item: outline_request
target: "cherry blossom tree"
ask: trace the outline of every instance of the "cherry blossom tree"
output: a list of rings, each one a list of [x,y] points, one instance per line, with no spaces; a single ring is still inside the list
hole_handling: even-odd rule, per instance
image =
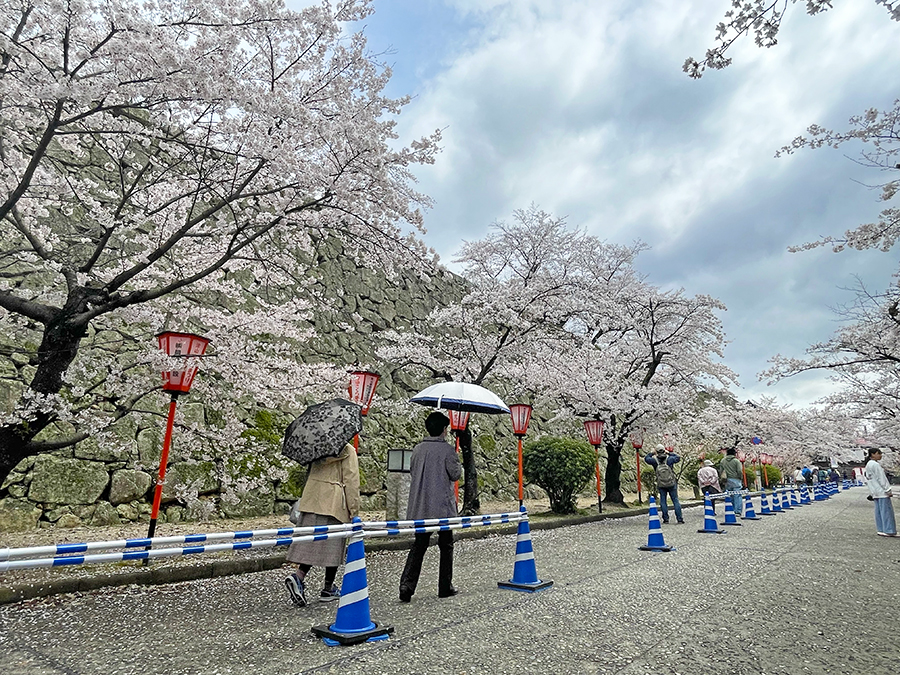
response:
[[[868,425],[885,443],[894,442],[898,409],[898,370],[900,327],[898,323],[898,288],[895,284],[884,293],[872,294],[860,286],[851,306],[838,311],[845,324],[831,339],[811,345],[804,360],[776,355],[772,368],[760,375],[773,381],[811,370],[828,370],[842,387],[840,391],[821,400],[830,419],[842,419],[847,428],[854,429],[860,424]],[[900,181],[896,176],[900,166],[900,101],[898,97],[891,108],[884,110],[871,108],[851,118],[844,130],[828,129],[815,124],[778,151],[777,156],[793,153],[801,149],[840,148],[849,145],[860,147],[858,163],[889,177],[879,179],[879,199],[885,206],[874,220],[847,230],[841,235],[831,235],[790,248],[794,252],[829,245],[836,253],[848,248],[891,250],[900,236],[900,209],[896,204]],[[691,77],[700,78],[706,68],[721,69],[732,63],[725,53],[738,39],[751,34],[759,47],[774,47],[784,15],[797,0],[746,0],[734,2],[724,21],[717,26],[716,45],[707,51],[704,60],[688,58],[683,68]],[[806,11],[813,16],[832,7],[829,0],[807,0]],[[874,0],[887,10],[889,19],[900,22],[900,2]]]
[[[837,392],[822,399],[823,417],[840,420],[854,434],[863,426],[868,430],[867,434],[873,442],[900,447],[897,423],[900,412],[900,291],[896,285],[884,294],[871,294],[862,286],[858,286],[853,303],[838,310],[844,323],[829,340],[809,346],[805,359],[790,358],[779,355],[772,359],[773,367],[761,374],[772,382],[812,370],[827,370],[841,387]]]
[[[3,2],[0,47],[0,316],[7,357],[3,376],[20,382],[18,405],[0,420],[0,481],[23,457],[67,446],[102,432],[124,416],[158,409],[158,364],[149,368],[150,336],[161,328],[202,332],[213,339],[213,356],[205,361],[199,390],[213,382],[220,407],[213,425],[183,423],[194,432],[216,434],[221,446],[239,442],[242,424],[232,405],[296,403],[302,394],[328,381],[329,367],[298,364],[293,349],[310,335],[308,319],[319,301],[306,292],[318,242],[335,237],[349,256],[376,255],[388,274],[398,264],[415,268],[425,257],[415,233],[428,200],[412,188],[411,166],[433,161],[439,134],[398,149],[393,118],[407,102],[382,95],[391,72],[367,53],[364,35],[342,33],[344,22],[360,20],[372,11],[369,0],[328,0],[294,13],[278,1],[11,0]]]
[[[639,242],[626,246],[610,244],[567,227],[565,221],[533,206],[514,212],[512,222],[495,222],[484,240],[465,243],[456,261],[471,289],[460,302],[435,310],[424,323],[407,332],[385,332],[378,355],[400,368],[414,368],[434,379],[484,384],[503,393],[516,394],[538,391],[547,360],[572,351],[583,339],[578,333],[587,306],[607,308],[611,313],[623,291],[640,281],[631,263],[644,246]],[[464,453],[465,482],[463,512],[473,512],[477,501],[477,470],[473,454]]]
[[[721,362],[725,341],[724,334],[716,312],[726,309],[721,302],[707,295],[689,296],[682,290],[664,291],[642,282],[631,286],[619,297],[615,311],[608,311],[601,306],[588,308],[581,316],[580,334],[582,339],[576,350],[547,358],[543,380],[544,392],[548,399],[562,402],[571,414],[580,417],[596,417],[605,420],[604,442],[607,458],[605,473],[606,502],[625,503],[621,488],[622,453],[631,434],[643,428],[664,433],[666,421],[694,405],[700,392],[735,382],[735,374]]]
[[[732,59],[724,54],[738,41],[752,34],[754,43],[761,48],[775,47],[783,19],[792,5],[796,4],[798,0],[731,0],[731,9],[725,12],[724,19],[716,27],[715,45],[707,50],[702,61],[692,57],[687,58],[682,69],[693,78],[700,78],[707,68],[722,69],[731,65]],[[805,0],[806,10],[809,15],[817,15],[832,8],[832,0]],[[895,0],[874,0],[875,4],[883,6],[887,10],[889,18],[895,21],[900,21],[900,3]]]

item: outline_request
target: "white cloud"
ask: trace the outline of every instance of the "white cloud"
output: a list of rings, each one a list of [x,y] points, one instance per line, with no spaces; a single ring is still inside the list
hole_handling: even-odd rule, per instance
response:
[[[418,96],[401,118],[401,134],[410,139],[444,127],[445,149],[435,166],[420,170],[421,187],[437,201],[427,218],[428,242],[448,258],[463,238],[479,238],[491,222],[533,202],[606,239],[623,242],[639,237],[654,247],[642,263],[654,283],[722,296],[729,308],[725,321],[732,343],[726,355],[746,386],[756,388],[755,375],[778,350],[797,356],[813,340],[827,338],[834,326],[828,306],[837,304],[860,258],[819,253],[786,254],[785,247],[844,230],[869,219],[879,210],[874,195],[849,179],[875,180],[837,151],[822,150],[774,160],[774,152],[814,122],[842,128],[849,116],[871,106],[887,106],[898,93],[900,26],[873,2],[842,3],[817,18],[805,15],[802,3],[792,5],[777,46],[763,51],[745,39],[732,50],[736,65],[693,82],[680,71],[686,56],[703,54],[726,5],[720,3],[617,0],[515,0],[499,1],[447,0],[465,26],[456,41],[445,41],[439,69],[415,87]],[[788,400],[811,399],[830,390],[822,378],[812,377],[801,385],[779,385]],[[897,257],[864,258],[877,288],[886,284]],[[398,59],[416,57],[403,54],[403,35],[393,35]]]

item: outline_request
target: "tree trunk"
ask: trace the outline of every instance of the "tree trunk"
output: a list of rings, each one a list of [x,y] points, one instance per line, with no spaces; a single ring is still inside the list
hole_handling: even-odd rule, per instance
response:
[[[75,319],[85,311],[86,293],[72,291],[65,305],[45,327],[42,341],[37,354],[37,368],[29,389],[39,394],[57,394],[63,389],[63,377],[77,354],[81,339],[84,337],[87,323]],[[56,420],[56,414],[40,412],[20,422],[0,426],[0,484],[21,460],[35,453],[30,443],[40,432]]]
[[[607,461],[605,473],[605,480],[606,496],[603,501],[610,504],[625,505],[624,497],[621,491],[621,458],[622,446],[620,442],[615,444],[606,446],[607,456]]]
[[[470,431],[466,429],[457,433],[459,440],[465,481],[464,485],[462,506],[460,511],[461,515],[474,515],[480,513],[480,502],[477,483],[477,469],[475,463],[475,458],[472,446],[472,436]]]

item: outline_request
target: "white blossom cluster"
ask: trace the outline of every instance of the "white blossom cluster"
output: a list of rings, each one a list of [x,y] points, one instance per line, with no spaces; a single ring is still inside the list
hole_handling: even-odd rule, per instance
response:
[[[158,415],[162,398],[152,335],[163,329],[198,332],[213,340],[195,391],[222,408],[217,425],[180,424],[197,434],[214,436],[221,445],[241,448],[242,411],[257,405],[296,408],[304,398],[334,386],[335,367],[300,363],[296,347],[312,338],[310,318],[327,310],[312,293],[316,241],[341,239],[345,255],[377,259],[384,271],[425,269],[425,249],[416,237],[428,199],[412,189],[414,165],[434,162],[439,134],[396,148],[395,118],[407,101],[383,96],[391,71],[368,55],[364,36],[346,34],[343,23],[365,18],[372,10],[369,0],[326,1],[292,12],[279,0],[2,0],[0,7],[0,324],[4,350],[27,388],[18,410],[0,419],[0,468],[7,472],[23,455],[95,436],[103,442],[116,442],[104,430],[127,414]]]

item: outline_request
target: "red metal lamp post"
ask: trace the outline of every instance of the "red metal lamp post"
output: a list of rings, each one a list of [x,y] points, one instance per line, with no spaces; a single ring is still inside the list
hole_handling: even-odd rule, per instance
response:
[[[378,373],[367,371],[352,371],[350,374],[350,382],[348,388],[349,400],[361,407],[361,414],[364,418],[369,411],[380,376]],[[359,441],[359,436],[354,436],[354,446],[358,455]]]
[[[452,431],[457,432],[455,446],[458,455],[460,448],[459,436],[459,432],[464,431],[467,427],[469,419],[470,413],[467,411],[449,410],[450,426]],[[454,492],[456,501],[458,506],[459,500],[459,481],[454,482]]]
[[[745,467],[746,455],[743,451],[737,451],[737,459],[741,462],[742,470],[743,484],[745,488],[748,487],[747,482]]]
[[[185,359],[182,369],[162,372],[164,390],[171,394],[163,446],[159,466],[147,538],[152,538],[155,532],[171,442],[177,398],[180,394],[188,393],[198,370],[197,358],[204,355],[210,340],[194,334],[166,331],[157,335],[159,347],[170,357],[179,357]]]
[[[531,405],[525,404],[514,404],[509,406],[512,421],[513,431],[518,440],[518,487],[519,507],[523,506],[524,498],[523,465],[523,439],[527,431],[533,409]]]
[[[765,467],[770,464],[772,460],[771,455],[765,453],[761,453],[760,457],[761,469],[763,476],[765,487],[769,487],[767,476],[767,472]]]
[[[632,435],[631,438],[631,443],[636,455],[637,488],[638,500],[638,504],[642,504],[641,491],[641,459],[640,455],[643,444],[643,433],[636,436]]]
[[[589,442],[595,448],[595,462],[596,484],[599,513],[602,513],[602,496],[601,481],[599,459],[599,448],[602,443],[603,429],[605,424],[603,420],[596,419],[590,420],[584,422],[584,426]]]

